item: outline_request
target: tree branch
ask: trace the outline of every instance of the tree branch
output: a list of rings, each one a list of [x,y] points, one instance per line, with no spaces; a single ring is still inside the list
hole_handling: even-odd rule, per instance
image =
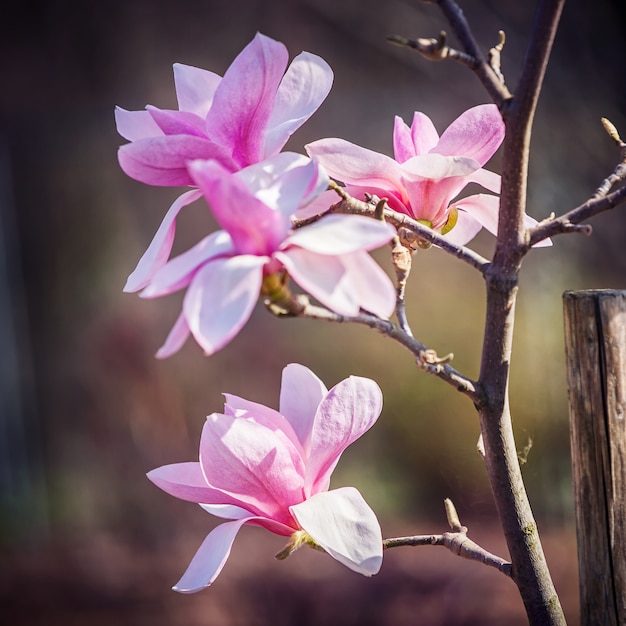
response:
[[[386,205],[382,213],[385,220],[395,226],[403,244],[414,251],[419,247],[426,247],[422,243],[434,245],[485,274],[491,262],[474,251],[464,246],[457,245],[439,233],[404,214],[393,210]],[[359,200],[351,196],[341,187],[332,182],[331,188],[341,197],[341,201],[333,205],[326,211],[317,215],[301,220],[294,220],[293,225],[295,229],[300,228],[317,221],[327,214],[336,213],[343,213],[376,217],[376,207],[380,199],[375,196],[370,196],[367,202]]]
[[[453,358],[452,354],[441,357],[432,349],[423,344],[389,320],[384,320],[370,313],[364,312],[352,317],[338,314],[323,307],[310,304],[307,296],[288,294],[288,290],[284,286],[280,300],[266,298],[265,304],[269,311],[275,315],[322,320],[337,323],[354,323],[367,326],[396,341],[409,350],[416,359],[416,365],[422,370],[437,377],[451,385],[458,391],[469,397],[475,405],[482,403],[482,391],[473,380],[465,376],[448,364]]]
[[[604,179],[590,199],[567,213],[557,218],[553,215],[528,231],[528,241],[525,251],[534,244],[548,237],[571,232],[580,232],[586,235],[591,234],[592,229],[590,225],[581,223],[596,215],[612,208],[626,201],[626,186],[610,194],[612,188],[626,179],[626,143],[622,141],[616,128],[608,119],[602,117],[602,124],[609,135],[615,142],[620,150],[620,161],[611,174]]]
[[[451,500],[446,499],[445,504],[452,532],[435,535],[421,535],[383,539],[383,549],[406,546],[440,545],[445,547],[458,556],[479,562],[495,568],[507,576],[512,578],[512,564],[504,559],[489,552],[467,537],[468,528],[461,525]],[[454,522],[450,517],[453,516]]]
[[[501,33],[499,43],[490,51],[489,62],[484,56],[474,37],[470,27],[460,7],[452,0],[435,0],[445,16],[458,40],[463,48],[463,52],[450,49],[445,45],[446,41],[445,33],[440,34],[439,39],[424,39],[413,41],[399,37],[394,37],[393,41],[401,45],[407,45],[417,50],[428,58],[435,59],[449,58],[460,61],[472,69],[483,85],[496,105],[501,109],[510,98],[511,94],[505,84],[500,69],[500,61],[499,54],[505,41]]]

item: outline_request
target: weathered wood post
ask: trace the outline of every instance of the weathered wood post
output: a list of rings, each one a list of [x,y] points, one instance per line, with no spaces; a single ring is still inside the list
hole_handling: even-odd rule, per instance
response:
[[[596,290],[564,293],[565,340],[568,376],[571,447],[576,517],[580,584],[581,626],[626,626],[626,291]]]

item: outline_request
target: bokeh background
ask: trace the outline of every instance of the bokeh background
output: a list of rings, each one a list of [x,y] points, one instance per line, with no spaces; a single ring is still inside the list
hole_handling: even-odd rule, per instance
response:
[[[446,26],[435,5],[406,0],[135,0],[83,3],[58,0],[7,0],[0,23],[3,86],[0,99],[0,588],[2,611],[11,624],[247,625],[524,624],[523,610],[513,584],[495,571],[460,559],[437,547],[388,551],[381,574],[367,581],[313,550],[301,550],[283,563],[271,558],[284,541],[260,529],[244,529],[220,578],[210,590],[188,597],[169,591],[215,520],[192,505],[166,496],[145,479],[145,472],[162,464],[195,459],[204,416],[221,408],[225,391],[276,407],[281,370],[289,361],[309,365],[330,386],[352,373],[375,378],[384,391],[385,408],[377,426],[344,454],[332,486],[356,485],[379,515],[385,536],[444,532],[443,498],[452,498],[472,536],[489,549],[506,556],[484,470],[475,449],[479,426],[470,403],[443,383],[417,371],[408,352],[368,329],[273,318],[260,306],[243,332],[226,349],[207,360],[192,341],[165,363],[152,358],[178,313],[180,296],[147,302],[120,290],[178,190],[147,187],[125,177],[118,166],[113,108],[176,107],[171,65],[178,61],[222,73],[258,30],[285,43],[293,57],[304,49],[323,56],[335,70],[335,87],[319,111],[290,141],[292,151],[317,138],[338,136],[389,154],[395,113],[409,122],[415,109],[428,113],[441,131],[466,108],[488,100],[476,78],[460,64],[427,62],[411,51],[388,45],[385,35],[433,36]],[[564,289],[626,288],[625,208],[595,218],[592,238],[572,234],[528,256],[522,281],[512,374],[512,404],[520,451],[529,448],[524,473],[556,583],[571,623],[577,623],[577,588],[561,303]],[[537,115],[530,175],[529,213],[538,219],[568,210],[585,200],[614,166],[619,155],[598,122],[606,115],[626,134],[625,9],[619,0],[567,4]],[[439,251],[418,252],[409,286],[408,308],[415,335],[442,354],[455,352],[454,366],[471,376],[477,375],[483,322],[483,288],[478,274]],[[468,0],[461,3],[485,50],[496,42],[499,28],[507,33],[502,70],[514,90],[532,20],[532,3]],[[198,202],[181,217],[175,250],[187,248],[210,223],[206,208]],[[493,249],[490,236],[478,236],[473,245],[486,255]],[[376,256],[389,269],[386,250]]]

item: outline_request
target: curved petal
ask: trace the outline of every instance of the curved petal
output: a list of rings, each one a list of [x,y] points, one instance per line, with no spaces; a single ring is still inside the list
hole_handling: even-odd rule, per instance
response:
[[[479,163],[473,159],[457,156],[444,156],[437,154],[426,154],[415,156],[402,164],[402,169],[403,177],[410,180],[427,179],[437,181],[448,178],[457,177],[466,177],[479,169]]]
[[[338,561],[353,571],[368,576],[378,573],[382,564],[383,554],[382,533],[375,514],[357,490],[351,487],[344,488],[317,494],[300,504],[291,507],[291,511],[305,531],[328,553]]]
[[[431,151],[437,144],[439,140],[439,136],[434,125],[429,117],[423,113],[419,112],[415,112],[412,122],[411,129],[411,134],[415,150],[415,155],[425,154]]]
[[[172,589],[181,593],[192,593],[202,590],[213,583],[223,568],[230,554],[235,537],[242,526],[250,521],[251,516],[221,524],[211,531],[200,546],[182,577]]]
[[[393,142],[394,158],[398,163],[402,163],[417,155],[411,134],[411,130],[405,123],[401,117],[395,116],[394,121]]]
[[[454,205],[460,210],[465,211],[491,233],[497,235],[499,209],[500,201],[500,197],[487,194],[476,194],[454,202]]]
[[[347,283],[355,294],[361,308],[384,319],[388,319],[394,311],[396,303],[396,290],[387,274],[366,251],[357,251],[350,254],[342,255],[342,261],[347,273]]]
[[[135,269],[129,276],[124,288],[124,292],[135,292],[147,286],[158,270],[166,264],[174,241],[176,224],[175,223],[176,218],[181,209],[201,197],[201,192],[194,189],[184,193],[175,200],[168,211],[148,248],[138,263]]]
[[[505,131],[504,123],[496,105],[492,104],[475,106],[461,114],[443,133],[438,143],[431,151],[439,154],[451,156],[458,155],[472,158],[479,162],[482,167],[496,151],[504,139]]]
[[[238,333],[249,318],[258,299],[262,280],[262,268],[269,258],[247,255],[216,259],[208,263],[196,273],[189,287],[183,302],[183,310],[191,333],[207,355],[214,353],[228,343]]]
[[[140,294],[142,298],[154,298],[172,293],[187,286],[193,278],[195,271],[209,261],[218,257],[234,256],[234,248],[232,240],[226,231],[217,231],[206,237],[193,247],[185,252],[172,259],[157,271],[152,278],[149,285]]]
[[[192,113],[182,111],[163,110],[153,106],[148,105],[146,108],[149,113],[164,135],[192,135],[207,139],[204,130],[205,123],[203,119]]]
[[[291,135],[316,111],[327,96],[331,88],[333,80],[333,73],[329,65],[322,58],[307,52],[303,52],[293,60],[282,79],[277,92],[273,109],[267,126],[265,149],[265,158],[280,151]]]
[[[132,143],[122,146],[118,151],[118,161],[123,171],[132,178],[141,182],[157,186],[177,186],[194,185],[193,181],[187,170],[187,164],[194,159],[214,159],[219,162],[230,171],[237,169],[225,148],[203,138],[189,135],[170,135],[140,139]]]
[[[260,404],[246,400],[237,396],[224,393],[226,401],[224,411],[226,415],[234,416],[240,419],[247,419],[263,425],[271,430],[278,431],[289,438],[301,455],[303,455],[302,445],[289,420],[284,416],[275,410]]]
[[[287,65],[288,57],[287,50],[283,44],[257,33],[253,40],[236,58],[226,72],[215,92],[213,102],[206,119],[207,136],[218,143],[231,149],[234,159],[241,167],[260,161],[264,158],[265,142],[265,131],[272,112],[277,91]]]
[[[185,317],[184,313],[181,312],[170,332],[165,342],[157,352],[155,356],[159,359],[167,358],[175,353],[184,345],[190,334],[190,330]]]
[[[236,173],[237,178],[243,180],[251,193],[269,207],[289,218],[297,211],[299,207],[309,202],[328,188],[329,179],[327,174],[319,164],[306,156],[287,152],[283,152],[261,162],[245,168]]]
[[[214,516],[224,519],[236,520],[250,517],[250,512],[243,508],[242,507],[229,504],[200,504],[200,507],[206,512]]]
[[[253,195],[242,180],[237,176],[233,176],[217,163],[209,161],[193,161],[188,168],[194,181],[202,191],[217,221],[230,235],[237,251],[242,254],[264,255],[272,253],[282,242],[291,226],[289,217],[273,209]]]
[[[348,283],[347,272],[341,257],[322,255],[296,247],[292,247],[285,251],[275,253],[274,257],[284,265],[290,275],[297,284],[323,304],[340,315],[353,316],[358,314],[360,305],[354,292]]]
[[[397,232],[390,224],[364,216],[354,215],[329,215],[312,224],[294,231],[283,243],[283,248],[293,245],[319,254],[332,255],[340,255],[354,252],[358,250],[370,250],[381,246],[388,242]]]
[[[157,486],[168,494],[180,499],[196,503],[213,504],[221,504],[230,503],[231,498],[219,490],[209,486],[205,479],[199,462],[187,462],[162,466],[147,473],[147,477]]]
[[[207,482],[239,500],[243,507],[255,513],[288,525],[294,526],[288,507],[303,500],[304,463],[300,453],[289,437],[279,430],[274,430],[256,422],[231,415],[213,413],[207,419],[202,434],[200,448],[200,463]]]
[[[178,103],[180,111],[184,111],[193,113],[202,118],[205,118],[211,106],[214,94],[221,80],[220,76],[212,72],[202,69],[182,64],[177,63],[173,65],[175,85]]]
[[[163,133],[148,111],[128,111],[116,105],[115,112],[115,119],[118,133],[127,140],[132,141],[144,138],[163,135]]]
[[[382,393],[379,387],[372,379],[351,376],[333,387],[319,405],[312,429],[310,456],[306,467],[305,480],[305,489],[307,496],[326,490],[330,480],[330,476],[344,450],[367,431],[377,421],[382,409]]]
[[[394,190],[402,187],[402,168],[396,161],[385,155],[361,147],[342,139],[330,138],[316,141],[305,146],[307,153],[319,161],[330,176],[347,184],[353,184],[361,186],[367,186],[371,185],[386,190]]]
[[[299,364],[293,363],[288,365],[283,369],[279,405],[279,411],[292,426],[303,449],[305,462],[310,452],[310,438],[315,416],[320,403],[328,392],[323,382],[308,368]]]
[[[474,182],[484,187],[495,194],[499,194],[501,190],[501,176],[488,170],[481,168],[468,176],[467,182]]]

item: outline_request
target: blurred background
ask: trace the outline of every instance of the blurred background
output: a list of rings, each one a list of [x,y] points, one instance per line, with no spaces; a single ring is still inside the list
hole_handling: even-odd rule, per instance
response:
[[[445,384],[417,370],[409,353],[369,329],[273,318],[260,306],[242,333],[219,354],[207,359],[192,341],[167,362],[153,359],[178,313],[180,295],[148,302],[120,290],[179,190],[148,187],[127,178],[118,167],[113,108],[176,107],[171,65],[177,61],[222,73],[258,30],[286,44],[292,57],[304,50],[320,54],[335,70],[335,85],[324,105],[287,145],[297,152],[310,140],[335,136],[390,154],[394,114],[410,122],[415,109],[427,113],[441,131],[466,108],[489,101],[475,77],[460,64],[427,62],[413,52],[386,44],[385,35],[433,36],[446,27],[435,5],[406,0],[204,0],[132,0],[82,4],[59,0],[7,0],[0,25],[4,85],[0,97],[0,599],[10,624],[360,625],[524,624],[524,611],[513,584],[498,573],[434,547],[388,551],[381,574],[367,581],[313,550],[301,550],[283,563],[272,558],[285,542],[258,528],[243,529],[221,576],[211,589],[189,597],[169,591],[215,520],[196,507],[165,495],[145,478],[145,472],[164,464],[195,459],[204,416],[222,408],[222,391],[277,407],[281,369],[295,361],[312,368],[329,387],[352,373],[374,378],[384,391],[385,407],[378,424],[344,454],[331,486],[356,485],[379,515],[385,536],[444,532],[443,498],[451,497],[473,538],[496,553],[507,556],[482,464],[475,450],[479,427],[471,404]],[[577,588],[561,302],[564,289],[626,288],[624,208],[594,218],[591,238],[571,234],[528,256],[522,280],[512,368],[512,406],[520,452],[529,449],[523,469],[553,574],[571,624],[577,623]],[[616,163],[619,154],[598,121],[605,115],[626,135],[626,17],[623,2],[568,3],[539,105],[533,142],[528,212],[537,219],[567,211],[587,199]],[[416,336],[440,354],[455,352],[454,365],[469,376],[477,376],[484,314],[482,281],[477,273],[436,250],[417,252],[409,285],[408,312]],[[502,67],[510,89],[514,90],[532,20],[532,3],[470,0],[460,2],[484,50],[495,44],[499,28],[507,32]],[[186,249],[209,225],[206,208],[198,202],[180,218],[175,251]],[[491,253],[493,240],[485,234],[471,244],[486,255]],[[376,256],[389,269],[386,249]],[[489,166],[498,171],[498,154]]]

